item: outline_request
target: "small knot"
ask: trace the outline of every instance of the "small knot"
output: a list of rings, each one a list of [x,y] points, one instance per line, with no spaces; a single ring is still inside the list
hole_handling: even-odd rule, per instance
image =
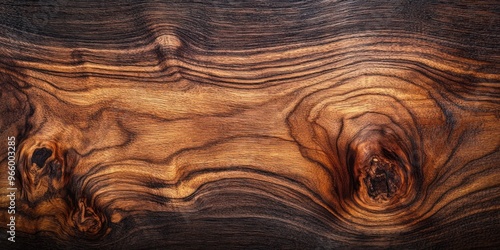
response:
[[[47,159],[52,155],[53,151],[44,147],[43,148],[39,148],[35,150],[32,156],[31,160],[32,164],[36,164],[38,167],[39,168],[43,168]]]
[[[102,227],[102,223],[101,219],[92,207],[87,206],[83,197],[78,203],[78,207],[77,211],[73,215],[73,220],[75,223],[78,230],[88,236],[95,236],[101,231]]]
[[[182,42],[177,36],[173,35],[161,35],[156,38],[156,43],[163,48],[169,50],[175,50],[181,47],[182,46]]]
[[[377,157],[373,157],[370,161],[369,166],[365,167],[366,175],[364,181],[367,188],[368,195],[373,199],[377,201],[384,201],[388,200],[394,196],[397,191],[399,183],[400,182],[398,176],[395,172],[393,165],[387,161],[383,161]]]

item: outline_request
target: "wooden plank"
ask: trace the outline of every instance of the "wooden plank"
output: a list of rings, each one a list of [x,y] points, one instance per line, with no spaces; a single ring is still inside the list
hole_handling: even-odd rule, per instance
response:
[[[43,248],[122,249],[168,248],[284,248],[288,249],[377,248],[500,248],[500,133],[499,4],[495,1],[286,1],[88,1],[50,0],[35,2],[6,1],[0,4],[0,146],[1,242],[9,249]]]

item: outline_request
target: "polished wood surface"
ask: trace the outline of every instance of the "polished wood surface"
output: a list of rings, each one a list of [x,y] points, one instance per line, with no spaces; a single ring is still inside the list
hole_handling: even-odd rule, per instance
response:
[[[445,248],[500,247],[500,44],[500,9],[497,1],[275,1],[52,1],[6,1],[0,4],[0,146],[1,242],[9,248],[189,249],[194,248],[332,249],[341,248]],[[14,136],[16,144],[16,243],[7,241],[9,217],[8,138]]]

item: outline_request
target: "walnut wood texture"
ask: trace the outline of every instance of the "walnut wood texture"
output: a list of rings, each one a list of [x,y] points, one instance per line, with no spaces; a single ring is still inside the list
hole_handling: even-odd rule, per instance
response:
[[[51,1],[4,1],[0,6],[0,136],[2,245],[13,247],[142,249],[147,248],[275,248],[318,249],[379,247],[412,248],[500,247],[500,68],[500,14],[498,1],[270,1],[85,1],[55,0]],[[17,137],[17,157],[16,244],[6,241],[7,203],[7,136]]]

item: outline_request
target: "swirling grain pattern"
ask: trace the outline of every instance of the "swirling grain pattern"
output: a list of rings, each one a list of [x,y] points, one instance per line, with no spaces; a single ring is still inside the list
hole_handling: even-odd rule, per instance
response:
[[[1,166],[7,166],[7,136],[17,137],[16,243],[7,242],[8,203],[7,171],[0,171],[2,238],[10,248],[144,249],[149,248],[284,248],[288,249],[379,248],[443,248],[500,247],[500,54],[499,5],[494,1],[250,1],[85,1],[56,0],[34,2],[6,1],[0,4],[0,88]]]

